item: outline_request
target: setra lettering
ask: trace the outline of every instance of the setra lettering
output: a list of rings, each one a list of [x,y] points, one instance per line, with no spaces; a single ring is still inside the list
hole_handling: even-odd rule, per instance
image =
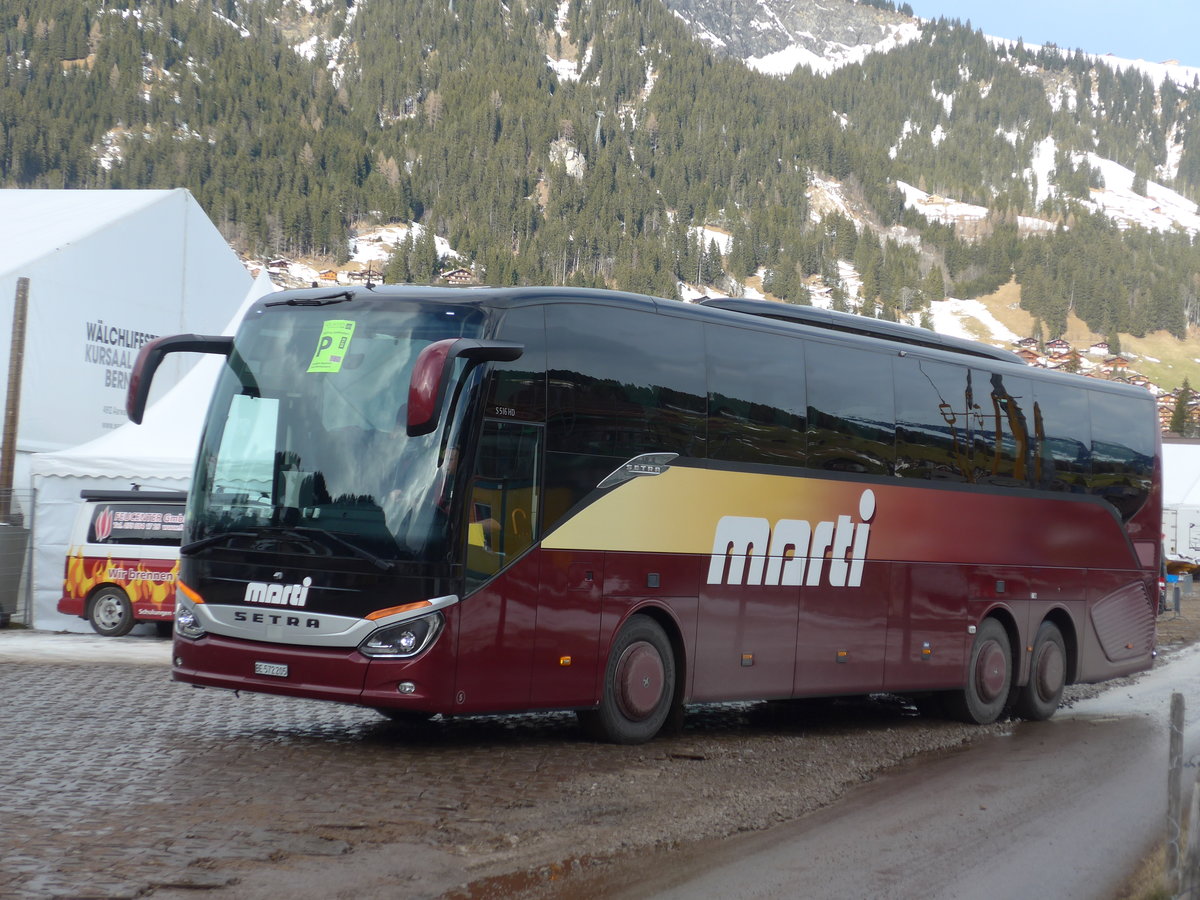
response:
[[[320,619],[312,617],[301,618],[297,616],[260,612],[234,611],[234,621],[258,624],[280,625],[288,627],[320,629]]]

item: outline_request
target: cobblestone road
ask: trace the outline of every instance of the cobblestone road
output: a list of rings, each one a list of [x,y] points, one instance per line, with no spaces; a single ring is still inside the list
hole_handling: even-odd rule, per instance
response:
[[[921,723],[893,709],[874,707],[816,721],[768,712],[765,704],[689,712],[685,733],[633,749],[584,741],[571,713],[439,721],[415,732],[367,710],[303,700],[191,688],[169,681],[168,646],[112,642],[131,651],[108,661],[55,654],[42,658],[16,654],[0,631],[0,779],[0,898],[242,898],[504,896],[514,881],[488,881],[489,875],[546,870],[545,863],[576,865],[586,858],[771,826],[828,803],[873,772],[925,749],[957,746],[981,731],[947,723]]]
[[[367,710],[295,699],[197,690],[170,682],[166,664],[68,663],[57,661],[5,663],[0,652],[0,685],[5,713],[0,739],[0,852],[0,897],[137,897],[153,889],[218,887],[232,883],[239,861],[343,854],[352,847],[348,838],[370,829],[372,839],[455,845],[490,840],[488,822],[473,818],[470,810],[535,804],[584,762],[595,771],[604,771],[609,748],[580,741],[571,715],[466,720],[437,724],[427,734],[412,734]]]

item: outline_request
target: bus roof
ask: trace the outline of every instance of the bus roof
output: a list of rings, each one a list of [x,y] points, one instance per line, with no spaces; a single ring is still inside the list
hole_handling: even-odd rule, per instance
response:
[[[551,301],[620,304],[652,311],[679,313],[698,312],[702,309],[791,324],[993,361],[1029,368],[1023,359],[1014,352],[972,340],[939,334],[928,329],[847,313],[774,301],[727,298],[707,298],[692,304],[646,295],[601,289],[557,286],[518,286],[514,287],[395,285],[373,286],[335,286],[285,291],[266,295],[258,301],[257,308],[285,306],[324,306],[359,300],[405,299],[420,302],[444,302],[483,307],[499,308]]]
[[[771,301],[739,299],[713,298],[700,301],[700,305],[743,313],[754,316],[798,323],[831,330],[885,339],[897,342],[1025,365],[1024,360],[1013,352],[965,339],[942,335],[927,329],[848,313],[844,313],[808,306],[799,306]]]

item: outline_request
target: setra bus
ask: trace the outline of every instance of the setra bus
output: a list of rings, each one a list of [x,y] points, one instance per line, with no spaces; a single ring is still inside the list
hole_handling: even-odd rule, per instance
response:
[[[1013,353],[907,326],[764,301],[710,300],[697,305],[596,289],[388,287],[289,290],[259,300],[233,337],[173,335],[143,347],[129,389],[129,416],[139,422],[155,368],[171,352],[209,352],[227,357],[208,412],[189,497],[176,604],[173,678],[190,684],[357,703],[396,718],[573,708],[589,734],[615,742],[639,743],[682,721],[684,703],[896,692],[973,723],[989,723],[1009,711],[1034,720],[1052,716],[1067,683],[1097,681],[1148,668],[1153,658],[1160,547],[1160,440],[1154,399],[1141,388],[1028,368]]]

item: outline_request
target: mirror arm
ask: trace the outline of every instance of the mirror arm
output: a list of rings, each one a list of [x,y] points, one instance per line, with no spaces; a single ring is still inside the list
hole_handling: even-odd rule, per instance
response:
[[[232,353],[233,338],[229,336],[209,336],[193,334],[181,334],[157,338],[142,347],[136,360],[130,380],[126,398],[127,417],[136,424],[140,424],[143,419],[151,384],[155,373],[167,354],[177,352],[190,352],[218,354],[227,357]]]

